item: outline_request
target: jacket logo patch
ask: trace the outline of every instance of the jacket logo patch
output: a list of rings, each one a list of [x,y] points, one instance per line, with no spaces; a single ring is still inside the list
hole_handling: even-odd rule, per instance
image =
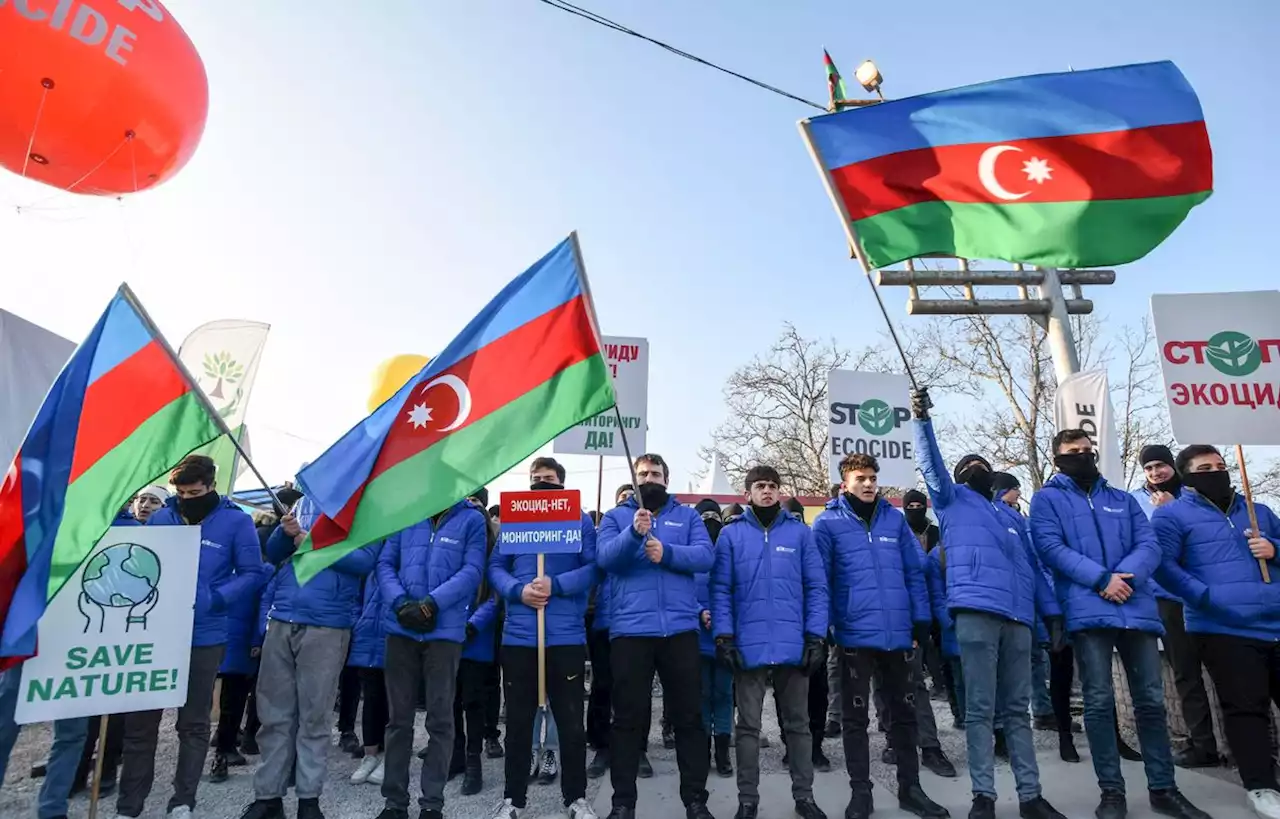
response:
[[[888,543],[892,543],[897,542],[895,538],[883,536],[879,536],[878,539],[881,542]]]
[[[790,553],[795,553],[796,549],[792,547],[780,546],[775,546],[775,552]]]
[[[1114,508],[1103,506],[1104,511],[1111,513],[1121,513],[1126,510],[1123,510],[1118,508]]]
[[[667,527],[683,528],[683,523],[671,521],[664,521],[663,525]]]
[[[439,539],[442,543],[446,543],[456,545],[460,543],[460,541],[456,539],[443,536],[439,537]]]
[[[207,539],[202,539],[201,544],[203,546],[208,546],[220,550],[224,548],[224,545]]]
[[[1017,530],[1015,528],[1009,527],[1007,531],[1012,534],[1017,535],[1019,534]]]

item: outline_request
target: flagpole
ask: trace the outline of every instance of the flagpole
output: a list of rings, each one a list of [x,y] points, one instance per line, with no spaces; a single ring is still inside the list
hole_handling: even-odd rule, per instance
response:
[[[165,351],[205,410],[213,419],[222,432],[230,438],[237,453],[245,462],[271,498],[275,506],[280,507],[280,502],[273,490],[244,450],[219,413],[214,407],[204,392],[131,289],[127,283],[122,283],[118,292],[134,310],[148,330]]]

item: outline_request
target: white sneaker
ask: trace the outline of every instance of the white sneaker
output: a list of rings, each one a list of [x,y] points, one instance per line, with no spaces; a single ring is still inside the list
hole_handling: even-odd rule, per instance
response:
[[[357,785],[366,783],[375,769],[381,765],[381,758],[378,754],[365,757],[350,778],[351,784]]]
[[[379,758],[377,765],[368,778],[368,783],[379,786],[383,784],[385,771],[385,762],[384,758]]]
[[[1269,789],[1256,789],[1248,792],[1248,800],[1251,807],[1258,816],[1267,819],[1280,819],[1280,792]]]
[[[192,815],[192,810],[189,806],[181,805],[176,807],[171,811],[167,815],[169,819],[191,819]]]
[[[504,798],[495,808],[493,813],[491,819],[518,819],[520,810],[516,808],[510,798]]]
[[[594,811],[590,803],[584,798],[580,798],[566,808],[566,814],[569,819],[598,819],[597,815]]]

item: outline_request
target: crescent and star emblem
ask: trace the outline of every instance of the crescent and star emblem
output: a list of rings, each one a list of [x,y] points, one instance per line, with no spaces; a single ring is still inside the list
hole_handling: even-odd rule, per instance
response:
[[[438,432],[449,432],[459,428],[467,421],[472,407],[472,400],[469,388],[461,378],[452,374],[446,374],[437,377],[421,387],[419,393],[422,397],[435,386],[445,386],[454,392],[457,397],[459,406],[457,417],[448,425],[439,429]],[[432,408],[424,401],[413,406],[407,414],[409,423],[418,429],[425,428],[429,422],[433,420]]]
[[[978,179],[987,192],[996,199],[1007,201],[1017,201],[1029,195],[1030,190],[1016,193],[1005,188],[996,177],[995,169],[998,158],[1006,152],[1024,153],[1022,148],[1007,144],[992,146],[983,151],[978,162]],[[1054,169],[1049,164],[1047,160],[1034,156],[1022,163],[1022,170],[1028,181],[1041,185],[1046,181],[1051,180]]]

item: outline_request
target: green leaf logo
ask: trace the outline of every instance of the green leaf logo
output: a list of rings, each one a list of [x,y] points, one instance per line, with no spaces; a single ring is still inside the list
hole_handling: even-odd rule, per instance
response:
[[[1254,372],[1262,363],[1262,356],[1260,348],[1252,338],[1242,333],[1234,331],[1222,331],[1211,337],[1205,350],[1209,363],[1217,370],[1227,376],[1246,376]]]
[[[882,436],[892,431],[894,427],[894,410],[885,402],[878,399],[872,399],[863,402],[858,411],[858,422],[862,429],[871,435]]]

